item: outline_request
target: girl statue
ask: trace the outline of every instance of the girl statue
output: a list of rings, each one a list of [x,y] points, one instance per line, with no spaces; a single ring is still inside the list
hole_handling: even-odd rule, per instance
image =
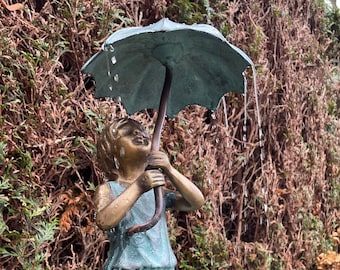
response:
[[[165,175],[176,189],[175,193],[163,187],[164,203],[165,207],[182,211],[189,211],[197,209],[204,203],[204,198],[201,192],[194,184],[171,165],[166,154],[160,151],[150,152],[151,146],[151,141],[144,127],[137,121],[127,118],[117,120],[105,127],[98,140],[97,149],[98,165],[111,180],[97,187],[94,198],[96,209],[96,223],[103,230],[107,231],[110,242],[108,257],[104,265],[104,270],[123,269],[175,269],[176,258],[171,248],[168,235],[165,212],[163,211],[160,221],[153,227],[145,232],[128,235],[125,231],[133,225],[144,223],[152,218],[155,209],[154,193],[151,189],[155,187],[165,185]],[[145,169],[150,166],[150,170]]]

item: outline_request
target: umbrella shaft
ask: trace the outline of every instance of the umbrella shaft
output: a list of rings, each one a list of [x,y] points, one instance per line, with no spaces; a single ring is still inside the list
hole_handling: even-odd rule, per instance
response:
[[[171,70],[166,65],[166,70],[165,81],[164,83],[159,106],[158,114],[154,131],[152,141],[151,151],[158,151],[160,147],[160,141],[161,133],[166,113],[167,103],[171,86],[172,74]],[[151,220],[143,224],[136,225],[132,227],[127,230],[127,234],[131,235],[138,232],[143,232],[151,228],[156,225],[160,218],[163,210],[163,200],[162,189],[160,186],[154,188],[155,199],[156,203],[155,211],[154,215]]]
[[[154,131],[152,141],[152,145],[151,150],[154,151],[158,151],[160,147],[160,140],[162,128],[163,126],[166,113],[168,99],[169,97],[170,90],[172,78],[172,73],[170,69],[166,66],[165,82],[164,83],[159,106],[158,114]]]

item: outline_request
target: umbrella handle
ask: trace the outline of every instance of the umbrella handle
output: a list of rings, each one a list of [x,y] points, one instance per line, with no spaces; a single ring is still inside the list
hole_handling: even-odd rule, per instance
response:
[[[166,113],[167,103],[170,91],[171,84],[172,78],[172,74],[171,69],[165,66],[166,70],[165,79],[161,96],[159,107],[158,114],[154,131],[152,139],[151,151],[158,151],[160,147],[160,141],[161,133]],[[132,226],[127,230],[127,234],[131,235],[138,232],[144,232],[150,229],[157,224],[161,216],[163,209],[163,199],[162,188],[163,187],[159,186],[154,188],[155,202],[155,211],[154,215],[151,220],[145,223],[137,225]]]

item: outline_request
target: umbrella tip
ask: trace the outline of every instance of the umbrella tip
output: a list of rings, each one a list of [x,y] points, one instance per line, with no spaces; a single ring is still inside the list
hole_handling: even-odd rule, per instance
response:
[[[171,23],[173,23],[172,21],[167,18],[164,18],[160,20],[155,24],[158,24],[160,28],[160,31],[166,31]]]

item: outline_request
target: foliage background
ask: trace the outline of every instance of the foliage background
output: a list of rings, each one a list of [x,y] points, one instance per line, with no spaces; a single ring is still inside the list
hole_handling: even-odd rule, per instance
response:
[[[105,260],[108,244],[104,233],[95,226],[92,197],[95,186],[105,180],[95,164],[95,143],[98,133],[107,122],[126,113],[121,105],[111,101],[99,102],[93,98],[93,81],[80,77],[79,70],[88,58],[100,49],[100,45],[109,34],[121,27],[150,24],[165,16],[175,21],[189,23],[210,23],[222,32],[230,42],[244,50],[256,64],[264,144],[262,166],[256,107],[251,80],[253,73],[248,71],[249,96],[247,102],[248,114],[244,113],[244,99],[240,95],[230,94],[226,96],[226,111],[222,105],[215,113],[196,106],[190,106],[181,112],[178,118],[166,120],[161,145],[176,166],[202,189],[206,198],[205,206],[193,213],[168,213],[169,227],[172,244],[179,261],[178,269],[339,269],[339,255],[340,155],[339,120],[340,110],[339,85],[339,9],[326,9],[322,1],[264,0],[260,1],[174,0],[139,1],[135,0],[26,0],[24,10],[12,12],[0,8],[0,191],[0,269],[100,269]],[[155,119],[155,112],[148,110],[132,116],[151,129]],[[242,130],[246,119],[246,135]],[[245,134],[248,142],[241,141]]]

